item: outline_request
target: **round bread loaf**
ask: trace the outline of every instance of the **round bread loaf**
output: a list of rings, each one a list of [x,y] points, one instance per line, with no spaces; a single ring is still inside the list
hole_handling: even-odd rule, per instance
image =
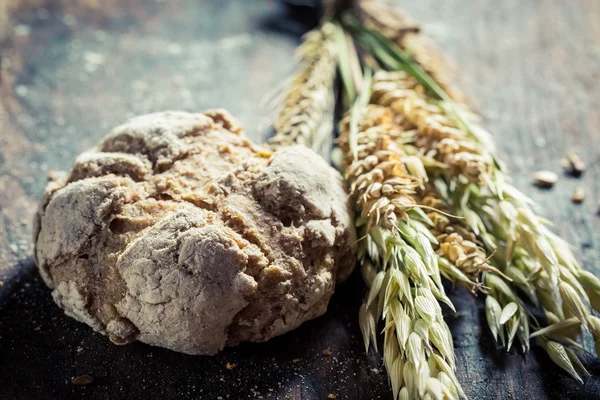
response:
[[[34,228],[35,258],[44,281],[53,289],[53,298],[66,314],[89,325],[120,345],[136,340],[190,354],[214,354],[223,348],[245,341],[263,341],[291,330],[303,323],[324,313],[336,283],[346,278],[353,268],[355,233],[342,177],[315,153],[299,145],[272,152],[248,141],[238,122],[223,110],[210,110],[203,113],[165,112],[136,117],[111,131],[97,146],[76,158],[68,178],[48,185],[37,214]]]

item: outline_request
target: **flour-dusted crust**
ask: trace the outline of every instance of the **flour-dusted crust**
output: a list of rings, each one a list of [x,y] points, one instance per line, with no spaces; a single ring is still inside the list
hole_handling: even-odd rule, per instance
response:
[[[245,341],[263,341],[298,327],[301,323],[324,313],[336,283],[346,278],[352,270],[355,236],[352,217],[341,176],[312,151],[300,146],[282,149],[273,154],[247,141],[238,122],[223,110],[211,110],[203,113],[165,112],[136,117],[111,131],[97,146],[76,159],[67,179],[49,184],[41,202],[34,227],[35,257],[43,279],[53,290],[53,298],[69,315],[105,334],[115,343],[128,343],[135,340],[191,354],[214,354],[226,346]]]

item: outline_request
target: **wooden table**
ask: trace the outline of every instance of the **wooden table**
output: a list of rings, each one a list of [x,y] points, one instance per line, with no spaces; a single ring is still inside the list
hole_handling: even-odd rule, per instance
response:
[[[293,69],[293,50],[306,26],[292,17],[275,1],[262,0],[98,1],[45,1],[47,9],[15,11],[16,37],[1,46],[0,115],[0,279],[6,282],[0,292],[0,399],[132,398],[193,399],[261,398],[325,399],[331,393],[339,399],[390,399],[391,395],[380,357],[372,352],[365,356],[356,319],[363,289],[357,276],[339,288],[326,315],[265,344],[246,344],[212,357],[192,357],[141,344],[118,347],[86,326],[69,319],[54,305],[33,264],[29,224],[50,172],[68,169],[74,156],[95,144],[109,129],[133,115],[167,109],[197,110],[223,106],[241,119],[249,135],[258,141],[259,125],[268,112],[258,102]],[[509,165],[516,185],[540,204],[543,215],[556,224],[556,230],[572,243],[585,267],[600,274],[600,217],[596,215],[600,191],[600,2],[596,0],[479,0],[422,0],[402,2],[404,7],[424,23],[425,29],[464,70],[468,89],[485,113],[485,125],[495,134],[500,152]],[[582,386],[558,370],[537,345],[526,355],[498,350],[487,328],[481,300],[458,288],[451,296],[459,313],[446,315],[454,336],[460,381],[471,399],[600,398],[600,362],[591,355],[584,358],[592,375]],[[543,191],[531,186],[529,173],[542,168],[560,172],[559,159],[570,149],[587,161],[588,169],[580,180],[563,176],[553,190]],[[582,185],[586,191],[585,203],[576,206],[569,200],[574,187]],[[95,376],[94,384],[84,387],[71,385],[71,378],[86,374]],[[331,357],[322,356],[323,349],[331,349]],[[238,365],[229,371],[227,362]]]

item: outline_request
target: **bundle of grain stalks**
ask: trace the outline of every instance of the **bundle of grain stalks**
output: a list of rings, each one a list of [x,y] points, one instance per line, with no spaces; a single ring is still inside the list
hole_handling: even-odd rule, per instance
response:
[[[573,339],[580,323],[586,325],[597,341],[597,318],[590,313],[590,300],[598,296],[599,280],[579,267],[567,244],[547,228],[531,209],[531,201],[503,180],[503,172],[495,161],[495,157],[471,131],[484,132],[464,113],[457,118],[460,111],[448,111],[452,105],[445,104],[428,93],[429,89],[409,84],[414,80],[401,73],[381,73],[373,87],[382,81],[393,94],[388,96],[375,96],[372,100],[391,109],[407,130],[414,131],[413,141],[408,144],[422,156],[434,158],[440,164],[430,170],[430,174],[453,200],[451,212],[462,218],[473,234],[480,236],[488,251],[496,253],[491,261],[511,279],[513,286],[522,290],[533,303],[542,307],[551,326],[530,335],[537,337],[552,359],[573,376],[580,379],[575,369],[585,372],[574,351],[581,348]],[[529,337],[525,313],[504,315],[494,303],[487,301],[487,311],[491,329],[495,332],[499,324],[508,323],[509,332],[508,348],[516,334],[524,344]],[[521,310],[522,305],[515,301],[511,309]]]
[[[535,336],[553,360],[575,378],[580,379],[577,371],[586,373],[575,352],[582,347],[576,340],[581,325],[586,326],[598,344],[598,319],[591,312],[592,307],[597,311],[600,280],[580,268],[566,243],[547,228],[542,219],[533,213],[531,201],[505,181],[505,173],[494,152],[490,135],[476,124],[477,120],[466,105],[457,103],[444,87],[444,83],[428,72],[428,67],[419,63],[419,57],[409,49],[401,47],[381,30],[364,28],[350,14],[341,19],[344,26],[352,32],[359,46],[376,60],[380,69],[375,75],[371,93],[371,103],[385,107],[393,113],[395,125],[407,133],[402,143],[405,153],[423,158],[426,172],[446,201],[448,211],[461,219],[463,227],[475,238],[479,239],[483,248],[493,256],[488,260],[498,274],[485,273],[483,283],[489,295],[486,301],[487,318],[492,331],[509,349],[515,337],[519,338],[524,350],[528,349],[528,339]],[[528,317],[524,304],[516,293],[522,293],[535,305],[540,305],[548,321],[546,327],[533,317]],[[447,254],[452,259],[466,258],[455,246],[455,255]],[[442,242],[442,252],[453,247]],[[535,332],[530,334],[530,324]]]
[[[454,373],[454,353],[451,335],[442,313],[440,302],[454,309],[442,286],[442,277],[484,296],[487,321],[493,337],[509,351],[517,339],[523,351],[527,352],[534,337],[554,362],[577,380],[587,373],[577,354],[583,350],[581,336],[583,326],[592,334],[596,344],[596,351],[600,356],[600,319],[592,314],[600,309],[600,279],[580,267],[566,242],[550,231],[544,220],[533,212],[533,202],[508,183],[505,170],[496,155],[491,135],[478,125],[478,117],[469,107],[462,92],[455,87],[456,75],[443,56],[420,32],[420,27],[404,14],[372,1],[364,1],[334,16],[328,26],[338,31],[327,54],[336,54],[347,111],[340,124],[341,169],[350,186],[357,217],[359,262],[367,290],[358,317],[367,350],[371,344],[377,349],[377,332],[383,333],[383,357],[395,398],[458,398],[464,394]],[[307,115],[322,115],[324,110],[312,111]],[[333,77],[324,87],[329,90]]]

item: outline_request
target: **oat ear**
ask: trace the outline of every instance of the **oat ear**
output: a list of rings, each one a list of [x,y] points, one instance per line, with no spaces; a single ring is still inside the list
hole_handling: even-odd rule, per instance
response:
[[[577,372],[565,347],[561,344],[557,342],[553,341],[547,341],[542,343],[542,345],[554,363],[556,364],[570,375],[575,379],[581,383],[583,383],[583,381]]]

